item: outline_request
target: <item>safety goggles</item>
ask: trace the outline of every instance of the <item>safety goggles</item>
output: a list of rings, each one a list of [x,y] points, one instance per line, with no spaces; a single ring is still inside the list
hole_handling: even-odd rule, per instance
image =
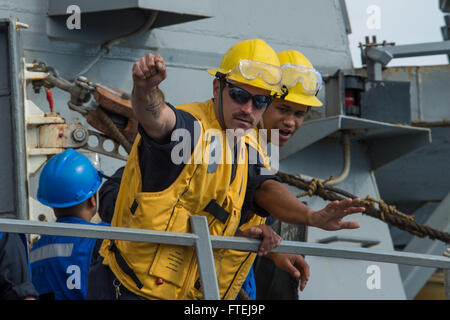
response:
[[[227,81],[224,82],[228,87],[229,96],[237,103],[243,105],[247,103],[251,98],[253,105],[256,109],[266,109],[270,105],[274,98],[273,96],[267,95],[253,95],[247,91],[241,88],[234,85]]]
[[[287,63],[281,66],[282,74],[282,78],[281,83],[288,88],[291,88],[295,86],[300,82],[301,85],[306,95],[315,96],[321,88],[323,80],[321,75],[316,69],[310,68],[304,66]]]
[[[250,81],[254,80],[259,77],[265,82],[270,85],[276,85],[280,83],[282,78],[282,72],[280,68],[274,65],[264,63],[247,59],[242,59],[229,73],[230,77],[235,74],[238,74]]]

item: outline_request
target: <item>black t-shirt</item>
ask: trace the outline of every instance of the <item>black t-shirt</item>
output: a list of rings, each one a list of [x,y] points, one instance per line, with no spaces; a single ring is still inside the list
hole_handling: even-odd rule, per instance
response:
[[[174,146],[185,141],[171,141],[170,138],[162,143],[157,142],[147,135],[141,126],[139,125],[138,129],[143,141],[138,148],[140,165],[142,177],[142,192],[156,192],[164,190],[172,184],[184,168],[184,163],[176,164],[172,161],[171,154]],[[270,214],[257,205],[254,200],[254,195],[256,191],[265,180],[270,179],[280,180],[277,176],[271,175],[261,175],[261,171],[263,164],[258,160],[258,164],[249,164],[248,171],[248,179],[246,193],[241,216],[241,224],[246,221],[250,210],[265,218]],[[99,213],[103,221],[110,222],[114,211],[114,206],[119,188],[119,183],[124,167],[118,169],[112,177],[113,179],[106,181],[101,188],[99,192],[100,200]],[[193,141],[190,142],[190,151],[192,154],[198,138],[195,134],[195,127],[200,125],[194,117],[189,113],[185,111],[176,109],[172,105],[168,104],[176,114],[176,124],[174,130],[179,129],[183,129],[188,130]]]

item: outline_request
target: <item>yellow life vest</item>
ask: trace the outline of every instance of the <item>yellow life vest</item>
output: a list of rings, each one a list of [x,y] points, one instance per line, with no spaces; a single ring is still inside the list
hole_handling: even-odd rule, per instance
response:
[[[232,153],[225,134],[215,116],[212,99],[202,103],[191,103],[176,107],[190,113],[200,122],[201,132],[190,159],[174,182],[167,189],[157,192],[142,192],[142,179],[139,163],[138,147],[141,142],[140,135],[136,138],[124,171],[111,225],[113,226],[179,232],[191,232],[189,217],[196,215],[206,216],[211,235],[233,236],[239,224],[247,186],[248,157],[246,145],[241,142],[239,154],[240,160],[236,163],[235,175],[232,181],[232,161],[226,159]],[[100,252],[104,259],[103,263],[109,266],[120,282],[131,292],[149,299],[191,299],[200,297],[194,286],[199,277],[194,247],[137,242],[104,240]],[[225,272],[227,279],[222,281],[222,271],[228,268],[226,263],[222,269],[222,258],[227,250],[215,248],[214,253],[218,279],[221,279],[219,288],[221,298],[236,274]],[[211,164],[212,156],[222,159]]]
[[[256,253],[243,251],[231,250],[226,250],[222,257],[218,281],[219,288],[221,288],[220,292],[222,300],[235,300],[243,284],[247,277],[256,257]],[[261,217],[256,214],[253,214],[249,221],[240,227],[241,230],[245,230],[253,226],[264,224],[266,218]]]
[[[221,289],[221,299],[228,300],[235,300],[243,284],[247,277],[256,257],[256,253],[236,250],[225,250],[223,254],[221,261],[218,280],[218,284]],[[260,135],[258,130],[254,130],[247,135],[245,142],[257,152],[257,154],[248,153],[252,157],[258,156],[260,160],[265,166],[267,168],[269,168],[269,161],[267,153],[267,146],[264,140],[260,140]],[[260,225],[265,223],[266,219],[252,212],[251,212],[247,222],[245,222],[239,229],[243,231],[255,226]],[[257,159],[254,158],[250,160],[255,164]],[[196,290],[197,295],[200,293]]]

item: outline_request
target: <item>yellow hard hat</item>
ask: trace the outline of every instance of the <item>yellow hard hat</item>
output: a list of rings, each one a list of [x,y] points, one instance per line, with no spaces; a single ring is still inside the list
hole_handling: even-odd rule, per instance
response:
[[[288,50],[277,53],[281,65],[282,75],[281,85],[288,87],[288,95],[283,99],[296,103],[314,107],[321,107],[323,104],[316,96],[322,85],[322,76],[312,65],[310,61],[302,54],[295,50]]]
[[[226,76],[227,79],[233,80],[242,83],[248,84],[252,86],[277,92],[281,92],[281,85],[280,87],[282,73],[280,67],[280,63],[276,52],[264,41],[260,39],[252,39],[239,42],[231,47],[225,54],[219,68],[207,70],[211,75],[217,76],[219,73]]]

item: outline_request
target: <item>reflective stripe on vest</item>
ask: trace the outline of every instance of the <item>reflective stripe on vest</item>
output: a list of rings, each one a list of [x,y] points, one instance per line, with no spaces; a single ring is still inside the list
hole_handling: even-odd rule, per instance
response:
[[[54,243],[56,244],[51,244],[43,246],[34,250],[30,252],[30,263],[32,263],[45,259],[60,257],[71,257],[73,248],[73,243]]]

